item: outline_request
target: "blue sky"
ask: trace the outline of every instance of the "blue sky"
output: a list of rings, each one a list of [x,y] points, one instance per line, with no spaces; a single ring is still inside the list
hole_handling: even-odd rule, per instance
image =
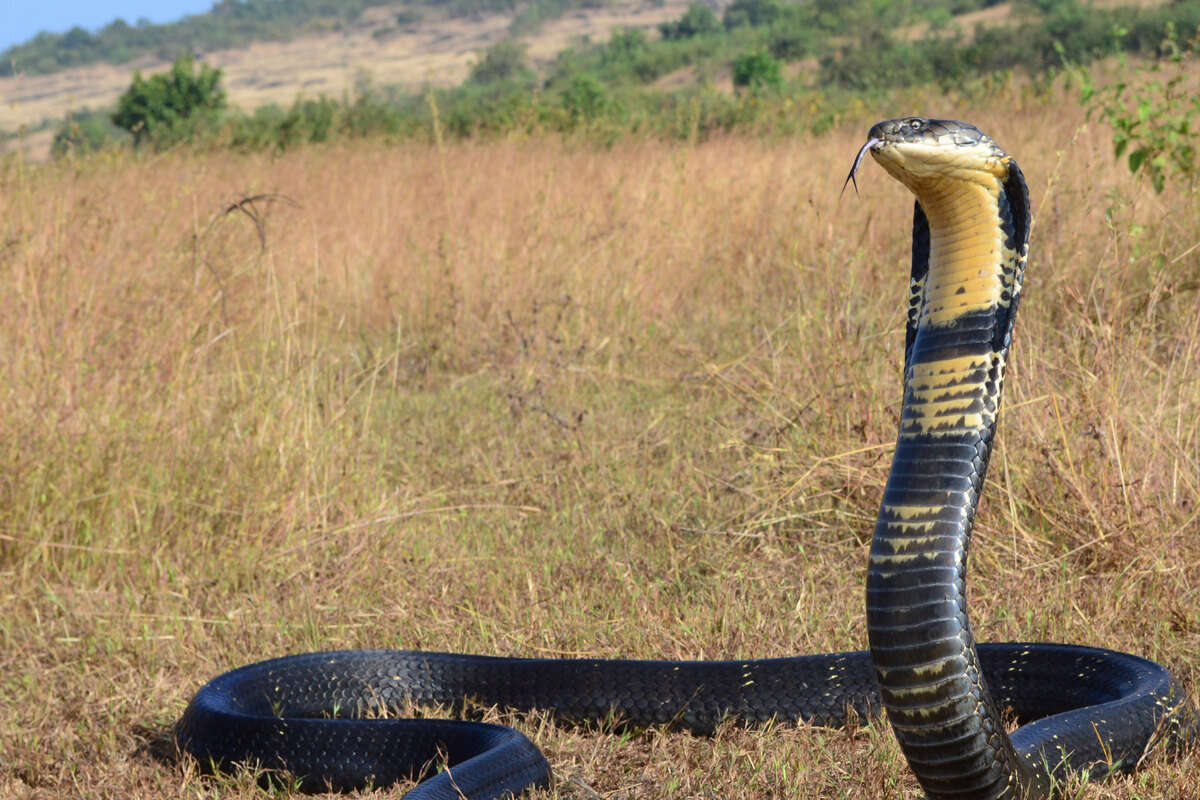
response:
[[[154,22],[164,22],[176,20],[184,16],[209,10],[213,0],[40,0],[0,0],[0,50],[27,40],[42,30],[59,33],[64,32],[77,25],[93,31],[120,17],[132,24],[139,18],[144,17]]]

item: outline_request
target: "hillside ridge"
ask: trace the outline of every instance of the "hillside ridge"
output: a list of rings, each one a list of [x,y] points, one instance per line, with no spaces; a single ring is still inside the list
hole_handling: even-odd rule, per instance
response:
[[[408,90],[460,84],[483,49],[509,36],[513,12],[423,20],[399,27],[392,25],[395,13],[405,5],[367,8],[356,24],[343,32],[303,36],[288,41],[264,42],[203,54],[203,62],[223,70],[222,82],[231,103],[248,110],[273,103],[288,105],[297,95],[341,97],[365,79],[381,85],[397,84]],[[92,64],[43,75],[0,76],[0,131],[9,133],[45,126],[21,137],[20,148],[33,158],[48,153],[52,123],[72,112],[109,106],[127,89],[134,68],[148,74],[168,69],[170,60],[144,56],[124,65]],[[658,24],[678,17],[688,6],[687,0],[616,0],[602,8],[574,10],[519,38],[534,64],[551,60],[559,51],[583,39],[604,39],[616,28],[654,29]]]

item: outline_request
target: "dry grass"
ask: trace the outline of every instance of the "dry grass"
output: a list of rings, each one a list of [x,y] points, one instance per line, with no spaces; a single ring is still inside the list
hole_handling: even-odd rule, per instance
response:
[[[259,791],[245,777],[213,783],[145,753],[207,677],[248,660],[318,648],[384,646],[498,653],[702,658],[780,655],[862,647],[862,570],[896,425],[910,202],[900,187],[868,167],[861,200],[836,194],[868,121],[812,141],[717,141],[697,147],[630,141],[607,151],[548,140],[306,149],[282,157],[179,154],[34,166],[3,161],[0,183],[0,797],[243,797]],[[1001,432],[979,521],[971,589],[976,629],[984,639],[1050,639],[1127,649],[1165,662],[1194,690],[1200,680],[1200,196],[1174,189],[1158,198],[1111,163],[1107,140],[1061,98],[1008,113],[956,107],[1017,154],[1033,188],[1037,226]],[[561,781],[556,796],[581,797],[571,775],[608,797],[913,798],[917,791],[887,730],[725,730],[712,740],[652,731],[635,736],[557,728],[535,717],[516,720],[547,752]],[[1085,798],[1194,797],[1195,752],[1171,764],[1154,761],[1135,778],[1082,790]],[[261,193],[277,195],[223,214],[234,200]]]

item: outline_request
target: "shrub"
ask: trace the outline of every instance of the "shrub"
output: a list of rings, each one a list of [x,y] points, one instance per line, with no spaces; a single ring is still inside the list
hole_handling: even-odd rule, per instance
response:
[[[225,107],[225,93],[219,86],[221,71],[200,63],[199,70],[190,55],[176,60],[169,71],[145,78],[136,70],[130,88],[119,98],[116,112],[112,116],[112,122],[131,133],[137,146],[149,140],[161,145],[191,139],[201,124],[215,120],[217,112]]]
[[[1138,68],[1132,81],[1123,79],[1102,88],[1095,88],[1086,72],[1076,70],[1083,79],[1082,98],[1090,117],[1094,114],[1113,128],[1114,156],[1120,158],[1127,154],[1127,163],[1130,173],[1148,175],[1155,191],[1161,193],[1169,176],[1176,175],[1188,182],[1194,182],[1200,175],[1200,163],[1196,160],[1200,146],[1200,96],[1187,88],[1188,62],[1194,53],[1177,45],[1173,26],[1169,26],[1162,48],[1166,55],[1163,60]],[[1160,77],[1165,63],[1174,65],[1174,74],[1164,82]]]
[[[72,153],[79,154],[97,151],[120,142],[127,137],[127,133],[114,125],[109,116],[104,113],[85,110],[69,115],[59,127],[54,136],[51,149],[52,154],[56,159]]]
[[[505,39],[491,46],[485,51],[482,59],[472,65],[468,80],[472,83],[483,85],[512,81],[523,83],[530,83],[536,78],[527,63],[526,52],[526,45],[511,39]]]
[[[815,52],[818,46],[818,38],[813,29],[800,21],[785,17],[770,26],[767,47],[772,56],[784,61],[792,61],[801,59]]]
[[[778,90],[782,85],[781,64],[766,51],[756,50],[738,57],[734,61],[732,67],[732,79],[735,88],[748,88],[752,93],[767,89]]]
[[[604,115],[610,109],[612,102],[607,89],[594,75],[585,72],[573,75],[561,96],[561,103],[572,125],[592,122]]]
[[[620,65],[630,63],[650,47],[644,31],[636,28],[622,28],[613,31],[604,49],[604,59],[605,64]]]
[[[728,29],[744,26],[752,26],[767,25],[776,21],[784,12],[779,0],[736,0],[725,10],[723,21],[724,26]]]
[[[710,34],[720,31],[722,26],[715,13],[709,6],[702,2],[693,2],[679,20],[661,23],[658,28],[664,40],[675,40],[689,38],[700,35]]]

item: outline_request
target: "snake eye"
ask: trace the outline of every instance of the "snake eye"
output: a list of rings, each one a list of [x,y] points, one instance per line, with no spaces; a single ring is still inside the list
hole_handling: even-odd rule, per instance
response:
[[[923,126],[923,120],[919,119],[913,119],[909,121],[909,126],[912,130],[917,131],[921,130]]]

